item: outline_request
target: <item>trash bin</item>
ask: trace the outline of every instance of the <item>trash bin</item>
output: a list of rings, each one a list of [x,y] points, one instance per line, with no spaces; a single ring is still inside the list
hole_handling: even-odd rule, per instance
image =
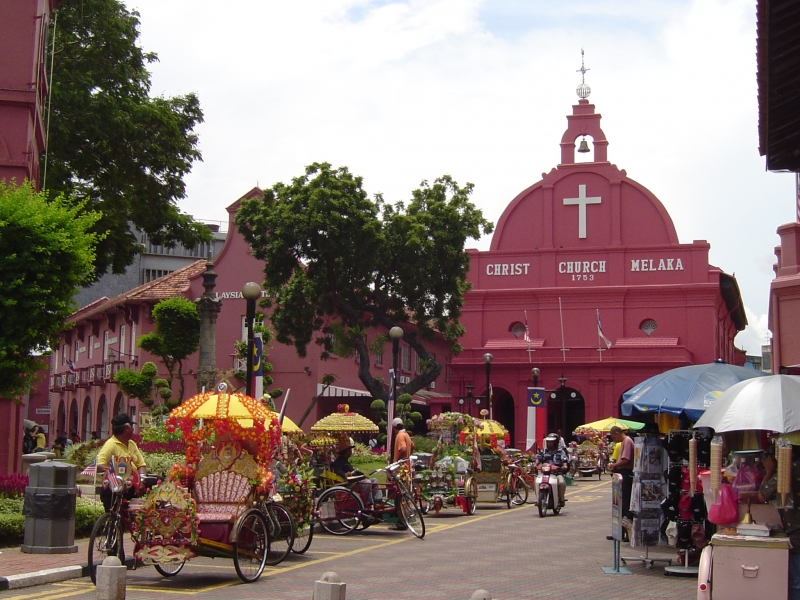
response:
[[[21,547],[21,552],[40,554],[63,554],[77,552],[78,548],[74,543],[75,514],[77,491],[76,480],[77,466],[61,462],[49,461],[42,463],[31,464],[29,470],[29,484],[26,488],[23,506],[23,514],[25,518],[24,542]]]

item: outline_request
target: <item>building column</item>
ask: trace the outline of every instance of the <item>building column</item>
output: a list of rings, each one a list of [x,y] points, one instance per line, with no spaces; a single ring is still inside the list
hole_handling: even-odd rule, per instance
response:
[[[201,297],[195,300],[200,318],[200,331],[199,354],[197,381],[197,392],[213,391],[216,380],[216,365],[215,361],[216,353],[215,329],[217,317],[221,309],[221,301],[214,295],[215,282],[217,275],[213,270],[214,263],[209,257],[203,277],[203,286],[205,290]]]

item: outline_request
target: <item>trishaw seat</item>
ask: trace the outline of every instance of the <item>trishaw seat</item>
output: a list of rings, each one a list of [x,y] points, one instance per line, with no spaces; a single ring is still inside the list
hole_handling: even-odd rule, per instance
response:
[[[254,459],[237,444],[225,443],[203,455],[198,467],[194,487],[194,492],[197,503],[197,516],[200,521],[214,523],[227,522],[232,523],[248,506],[248,499],[254,489],[251,481],[257,477],[258,467]]]

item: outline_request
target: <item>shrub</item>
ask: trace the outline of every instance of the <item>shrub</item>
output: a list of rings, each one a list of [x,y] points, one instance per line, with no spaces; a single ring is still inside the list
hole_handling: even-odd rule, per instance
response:
[[[76,444],[72,444],[65,449],[63,460],[77,466],[79,472],[95,459],[104,442],[99,440]]]
[[[157,453],[144,453],[144,457],[147,464],[148,473],[152,474],[165,476],[175,463],[185,464],[185,455],[182,453],[168,453],[161,452]]]
[[[141,437],[142,443],[149,442],[162,442],[183,441],[182,433],[180,428],[176,428],[174,432],[168,432],[164,423],[154,423],[154,424],[142,430]]]
[[[0,474],[0,499],[5,498],[12,498],[21,497],[24,493],[25,489],[30,481],[28,475],[16,474],[5,475]]]
[[[412,440],[414,445],[414,452],[420,452],[431,453],[438,443],[438,439],[430,437],[422,436],[413,436]]]
[[[163,453],[178,454],[185,455],[186,445],[182,440],[177,442],[177,440],[167,442],[155,441],[142,442],[138,444],[139,449],[144,453]]]
[[[25,518],[22,512],[23,498],[0,499],[0,545],[17,544],[24,538]],[[96,519],[105,511],[101,503],[91,499],[79,497],[76,501],[75,520],[75,533],[76,537],[89,535]]]

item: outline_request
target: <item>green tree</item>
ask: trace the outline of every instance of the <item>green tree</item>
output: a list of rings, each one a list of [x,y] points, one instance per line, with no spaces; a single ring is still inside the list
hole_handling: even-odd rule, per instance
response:
[[[155,331],[141,336],[138,341],[138,346],[144,350],[161,359],[168,371],[167,386],[171,391],[173,380],[177,377],[179,384],[179,393],[176,400],[167,399],[168,406],[176,406],[184,399],[185,385],[182,368],[184,360],[198,350],[200,337],[200,318],[195,303],[183,297],[175,297],[160,301],[153,308],[152,317],[155,322]]]
[[[398,417],[403,420],[405,429],[411,434],[416,423],[421,421],[423,417],[421,413],[413,410],[412,403],[413,397],[408,393],[403,393],[397,398],[394,409],[394,417]],[[388,414],[386,403],[381,399],[376,399],[371,403],[370,407],[374,414],[374,420],[376,421],[381,432],[378,436],[378,442],[382,444],[386,442],[387,435],[383,432],[387,430]]]
[[[379,193],[371,201],[362,187],[362,179],[351,174],[346,168],[332,169],[328,163],[315,163],[306,168],[306,173],[288,184],[278,183],[266,191],[262,200],[244,200],[236,218],[237,227],[251,246],[254,257],[266,262],[264,286],[271,298],[262,304],[274,307],[271,317],[278,342],[294,344],[299,355],[304,357],[312,340],[322,347],[323,359],[335,350],[338,355],[358,355],[360,380],[375,398],[387,398],[382,381],[370,374],[370,349],[387,339],[383,335],[367,339],[372,328],[404,327],[403,340],[412,347],[421,360],[422,372],[399,390],[410,394],[430,384],[442,370],[422,342],[433,340],[437,331],[451,344],[454,352],[461,351],[457,341],[464,329],[459,320],[464,293],[470,287],[466,279],[470,257],[463,251],[466,240],[492,231],[493,227],[469,200],[473,184],[460,187],[449,175],[436,179],[432,185],[423,181],[408,203],[386,204]]]
[[[36,371],[43,366],[40,355],[48,350],[60,332],[67,328],[67,319],[75,309],[72,299],[78,290],[91,276],[97,235],[89,232],[100,216],[79,202],[75,203],[60,195],[49,201],[45,194],[35,192],[29,183],[18,186],[0,181],[0,311],[4,320],[0,332],[0,396],[15,396],[27,390]]]
[[[176,201],[185,197],[184,177],[191,169],[193,162],[201,159],[194,127],[202,121],[202,112],[195,94],[166,98],[149,96],[151,83],[147,65],[157,60],[156,53],[147,53],[138,45],[139,29],[138,12],[127,10],[120,0],[81,0],[63,3],[55,12],[53,46],[52,92],[47,153],[42,158],[45,189],[66,193],[89,210],[103,213],[92,231],[107,233],[97,246],[95,269],[97,277],[110,270],[119,274],[133,263],[142,246],[130,229],[131,223],[147,234],[153,243],[173,246],[176,241],[188,247],[211,239],[208,229],[177,209]]]
[[[123,393],[130,397],[138,398],[146,407],[153,407],[157,395],[167,404],[172,394],[166,379],[157,378],[158,370],[154,362],[146,361],[139,372],[133,369],[121,369],[115,374],[114,379],[118,384]]]

